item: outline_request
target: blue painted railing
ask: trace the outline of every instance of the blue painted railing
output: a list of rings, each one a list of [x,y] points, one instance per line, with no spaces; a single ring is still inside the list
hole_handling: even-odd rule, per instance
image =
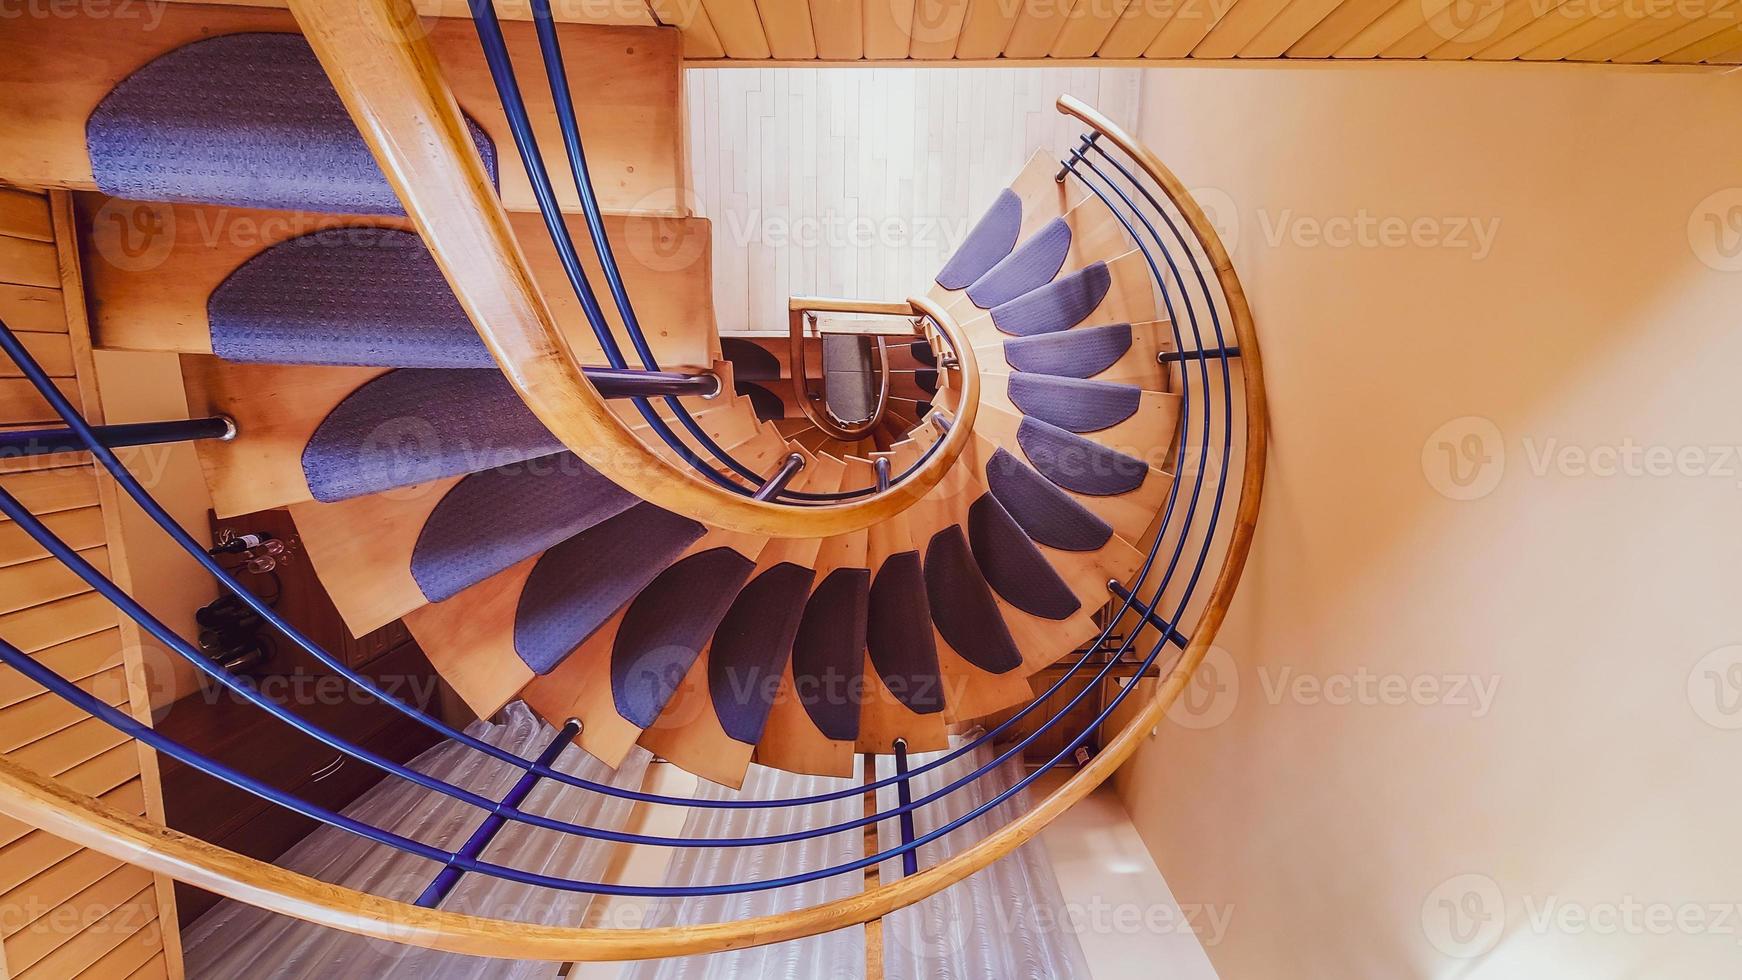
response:
[[[1000,724],[929,763],[909,769],[904,759],[894,775],[831,792],[776,800],[709,800],[667,796],[596,783],[553,768],[556,755],[576,734],[566,727],[539,758],[525,758],[477,739],[398,699],[319,646],[237,582],[175,521],[114,455],[107,430],[91,426],[57,389],[10,328],[0,323],[0,346],[65,423],[56,444],[83,448],[181,549],[278,632],[344,680],[438,735],[523,771],[515,792],[494,801],[354,746],[218,668],[82,558],[16,499],[0,488],[0,511],[129,618],[220,685],[320,742],[383,773],[478,808],[486,817],[478,835],[454,852],[423,844],[303,800],[190,750],[92,696],[11,645],[0,642],[0,661],[122,733],[279,806],[378,843],[438,862],[443,869],[423,897],[435,905],[462,873],[475,873],[542,887],[610,895],[675,896],[719,895],[782,887],[860,870],[899,857],[907,874],[917,870],[920,847],[966,826],[1030,786],[1045,769],[1068,762],[1138,687],[1122,686],[1044,765],[970,811],[921,836],[913,831],[913,815],[1018,758],[1068,719],[1121,666],[1151,673],[1186,637],[1171,624],[1181,623],[1199,592],[1226,503],[1237,416],[1232,392],[1239,353],[1191,239],[1147,185],[1089,134],[1062,164],[1059,179],[1079,181],[1111,210],[1147,263],[1170,322],[1174,351],[1162,356],[1162,370],[1177,370],[1181,436],[1173,452],[1173,479],[1155,525],[1156,534],[1130,587],[1110,582],[1106,626],[1048,689]],[[618,885],[554,877],[478,859],[493,832],[512,822],[606,842],[685,847],[752,847],[806,840],[887,821],[898,821],[902,843],[853,861],[768,880],[678,887]],[[633,802],[739,809],[810,806],[896,786],[899,805],[857,819],[778,835],[700,839],[631,833],[576,824],[519,809],[527,790],[542,779]],[[910,780],[1002,739],[1050,704],[1054,710],[984,765],[923,797],[912,799]],[[628,370],[581,272],[577,260],[571,277],[615,370]],[[600,250],[615,300],[629,304],[606,244]],[[1139,655],[1133,651],[1142,632],[1134,625],[1119,634],[1121,623],[1152,625],[1162,637]],[[478,18],[487,53],[500,35],[492,12]],[[568,142],[572,165],[586,185],[577,133]],[[638,354],[646,346],[633,315],[624,311]],[[534,148],[522,148],[530,170],[542,169]],[[535,18],[548,25],[549,8],[535,2]],[[555,201],[545,177],[539,199]],[[650,354],[642,358],[648,372],[658,369]],[[510,120],[526,116],[511,105]]]

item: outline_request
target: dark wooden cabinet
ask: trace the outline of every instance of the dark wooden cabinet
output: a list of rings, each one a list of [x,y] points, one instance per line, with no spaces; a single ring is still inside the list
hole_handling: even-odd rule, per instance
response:
[[[178,741],[242,773],[331,811],[341,810],[381,779],[381,772],[276,719],[236,694],[209,681],[204,689],[174,703],[160,718],[156,726]],[[439,717],[442,703],[440,680],[402,623],[396,622],[359,638],[351,636],[295,541],[295,529],[288,512],[278,510],[214,522],[214,530],[228,526],[239,532],[267,531],[290,544],[291,558],[268,575],[240,574],[239,579],[256,594],[273,598],[278,612],[320,646],[403,701]],[[362,692],[269,628],[270,652],[264,667],[248,678],[261,693],[316,728],[397,762],[406,762],[440,740],[429,729]],[[243,854],[271,862],[319,824],[192,767],[164,758],[162,780],[168,826]],[[217,902],[216,895],[178,884],[179,917],[186,926]]]

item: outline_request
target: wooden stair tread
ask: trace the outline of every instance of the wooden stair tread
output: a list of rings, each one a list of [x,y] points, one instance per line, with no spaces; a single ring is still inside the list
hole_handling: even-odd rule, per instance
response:
[[[143,20],[109,16],[18,18],[0,38],[0,182],[91,191],[97,188],[85,142],[85,124],[93,109],[123,79],[158,56],[204,37],[244,32],[297,33],[296,23],[288,11],[175,2],[157,10],[162,16],[146,31]],[[672,32],[655,27],[559,26],[580,128],[593,137],[587,146],[589,166],[603,206],[609,210],[673,215],[687,213],[676,189],[683,186],[680,39]],[[429,41],[461,106],[492,138],[499,161],[503,202],[513,211],[537,210],[469,18],[445,17],[426,21]],[[542,144],[547,147],[562,146],[547,87],[535,82],[521,87]],[[530,23],[510,21],[503,25],[511,53],[519,63],[538,63],[537,41]],[[563,153],[543,154],[563,210],[578,211],[579,203]]]

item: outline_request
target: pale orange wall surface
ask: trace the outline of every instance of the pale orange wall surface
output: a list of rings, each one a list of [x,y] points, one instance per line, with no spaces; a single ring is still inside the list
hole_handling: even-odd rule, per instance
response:
[[[1146,70],[1141,135],[1216,214],[1255,308],[1271,402],[1271,465],[1254,553],[1208,672],[1119,777],[1120,792],[1180,903],[1226,910],[1229,925],[1208,955],[1225,978],[1734,977],[1742,965],[1742,854],[1735,845],[1742,733],[1742,197],[1742,80],[1709,74],[1409,64],[1363,70]]]

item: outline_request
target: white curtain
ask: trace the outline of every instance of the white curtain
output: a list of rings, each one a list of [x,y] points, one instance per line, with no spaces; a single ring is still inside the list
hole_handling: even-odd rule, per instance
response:
[[[371,939],[281,916],[241,903],[225,900],[200,918],[183,936],[188,976],[194,980],[230,980],[234,978],[401,978],[423,980],[478,978],[525,980],[556,977],[560,963],[510,962],[443,953]],[[281,856],[276,864],[323,880],[402,901],[414,901],[439,870],[438,864],[324,825]],[[346,808],[344,814],[412,839],[450,850],[458,849],[484,818],[482,810],[390,776]],[[552,876],[600,881],[617,846],[510,821],[483,852],[483,860]],[[481,874],[466,874],[440,907],[444,909],[539,924],[580,924],[593,896],[512,883]],[[410,767],[491,799],[501,799],[523,770],[449,741],[422,753]],[[633,804],[551,780],[542,780],[521,806],[525,811],[603,829],[621,829]],[[466,729],[469,735],[524,757],[537,757],[557,734],[518,701],[504,710],[501,724],[479,721]],[[640,789],[650,755],[637,747],[616,771],[571,744],[552,766],[563,772],[626,789]]]
[[[1090,975],[1078,937],[1072,929],[1060,888],[1042,841],[1037,837],[983,870],[928,899],[883,918],[883,960],[886,980],[1088,980]],[[915,837],[922,836],[965,815],[1009,788],[1024,775],[1020,756],[962,788],[915,811]],[[1026,789],[964,827],[918,848],[918,868],[925,869],[959,853],[1030,808]],[[985,744],[955,760],[911,779],[912,799],[919,800],[991,762],[998,753]],[[900,845],[901,837],[896,819],[879,825],[880,851]],[[898,806],[897,788],[891,786],[878,790],[878,809],[885,812]],[[891,883],[903,875],[900,859],[880,864],[880,881]],[[946,755],[939,752],[909,756],[910,771]],[[893,755],[878,759],[878,779],[895,774]],[[963,737],[952,738],[952,748],[963,744]]]
[[[865,976],[864,928],[857,926],[801,940],[706,955],[639,962],[625,971],[624,980],[848,980]],[[753,848],[678,848],[664,880],[668,886],[769,880],[853,861],[863,856],[863,828],[801,841]],[[693,925],[777,914],[846,897],[863,889],[863,873],[856,871],[797,885],[727,896],[662,899],[653,908],[648,926]],[[862,793],[812,806],[742,809],[691,808],[682,835],[691,839],[777,835],[850,821],[864,815]],[[699,799],[776,799],[816,795],[861,784],[857,771],[852,779],[799,775],[752,765],[739,792],[703,780],[696,794]]]

